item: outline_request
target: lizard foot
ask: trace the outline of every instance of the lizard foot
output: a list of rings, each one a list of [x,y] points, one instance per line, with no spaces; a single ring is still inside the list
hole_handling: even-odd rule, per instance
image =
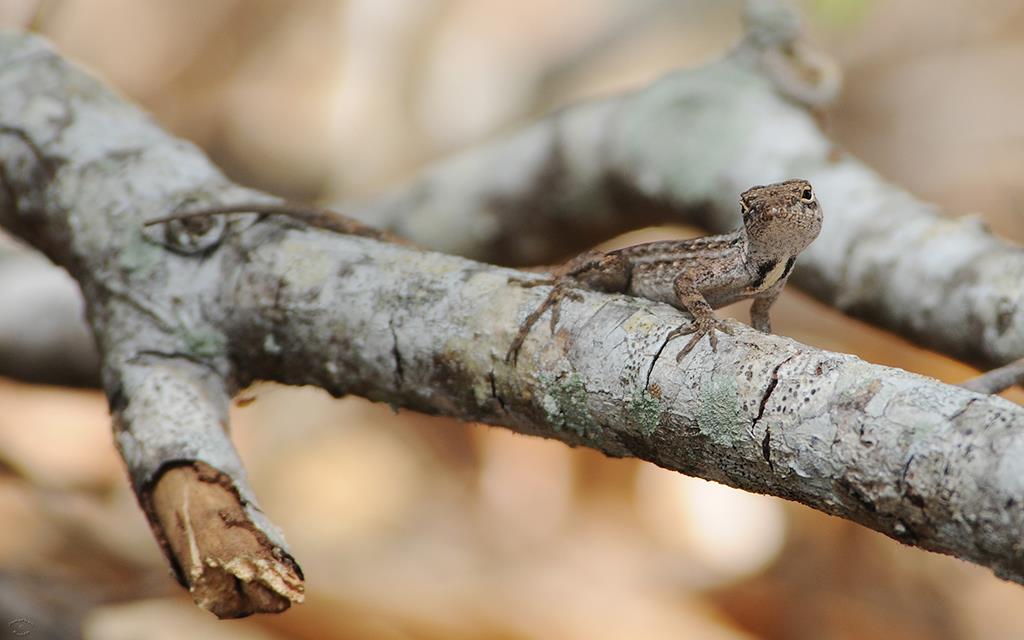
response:
[[[519,351],[533,326],[547,310],[551,309],[550,329],[554,333],[560,314],[560,301],[565,298],[579,302],[582,298],[581,294],[573,289],[572,285],[564,280],[552,280],[548,281],[525,281],[523,286],[540,286],[546,284],[554,284],[553,288],[541,305],[527,316],[521,325],[506,354],[505,361],[513,365],[517,363]]]
[[[706,334],[708,338],[713,352],[717,352],[718,339],[715,332],[719,331],[727,335],[733,335],[734,331],[726,322],[714,317],[706,319],[697,319],[688,325],[679,327],[671,332],[667,338],[670,340],[680,336],[694,334],[688,342],[677,354],[677,362],[681,361]]]
[[[512,278],[508,278],[507,283],[524,288],[531,288],[541,286],[551,286],[557,284],[560,280],[557,278],[531,279]]]

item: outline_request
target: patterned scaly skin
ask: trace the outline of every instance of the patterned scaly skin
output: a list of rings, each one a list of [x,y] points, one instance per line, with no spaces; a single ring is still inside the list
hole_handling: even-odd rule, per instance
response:
[[[706,334],[713,350],[717,350],[717,330],[731,335],[729,326],[716,317],[713,310],[743,299],[752,298],[751,325],[761,331],[771,333],[769,310],[787,281],[797,256],[816,238],[821,228],[822,214],[812,187],[806,180],[795,179],[769,185],[752,187],[739,196],[743,225],[731,233],[685,240],[651,242],[606,252],[592,251],[581,254],[554,272],[552,279],[520,282],[524,286],[554,285],[545,302],[524,320],[508,352],[507,360],[513,362],[532,327],[546,310],[552,309],[551,324],[553,330],[558,321],[558,304],[562,298],[579,298],[575,290],[581,289],[624,294],[667,303],[690,313],[695,320],[675,330],[669,337],[693,334],[676,358],[682,359]]]

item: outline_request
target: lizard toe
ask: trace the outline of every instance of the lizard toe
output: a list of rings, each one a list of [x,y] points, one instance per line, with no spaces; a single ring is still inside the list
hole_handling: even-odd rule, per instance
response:
[[[677,354],[676,359],[677,363],[682,361],[682,360],[693,348],[700,340],[704,334],[699,331],[692,330],[680,335],[686,335],[692,333],[693,335],[687,343]]]
[[[557,284],[558,280],[553,278],[539,279],[534,279],[508,278],[507,283],[524,288],[532,288],[540,286],[549,286]]]
[[[687,325],[678,327],[671,332],[668,337],[669,340],[685,335],[693,335],[687,343],[677,354],[677,362],[681,361],[696,345],[703,337],[707,336],[712,351],[717,353],[719,341],[717,331],[732,337],[735,333],[735,329],[724,321],[718,320],[711,320],[706,322],[696,321]]]
[[[723,333],[730,336],[735,336],[735,330],[733,326],[727,322],[722,320],[717,320],[714,325],[714,329]]]
[[[698,329],[696,325],[692,323],[682,325],[678,326],[670,332],[666,338],[666,340],[671,340],[681,336],[689,335],[697,331]]]

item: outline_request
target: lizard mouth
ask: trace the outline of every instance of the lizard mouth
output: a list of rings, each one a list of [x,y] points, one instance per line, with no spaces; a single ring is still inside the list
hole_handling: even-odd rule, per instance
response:
[[[811,221],[811,217],[803,214],[798,214],[791,212],[779,211],[766,213],[754,220],[751,226],[756,229],[765,229],[769,227],[782,226],[786,226],[791,228],[794,224],[798,225],[809,224]]]
[[[812,211],[798,212],[784,210],[766,213],[747,226],[747,235],[750,241],[762,246],[770,246],[776,249],[787,249],[798,253],[818,236],[821,226],[821,218]]]

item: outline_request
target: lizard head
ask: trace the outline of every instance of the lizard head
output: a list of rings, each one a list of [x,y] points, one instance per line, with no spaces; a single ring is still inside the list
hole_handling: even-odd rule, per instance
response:
[[[815,193],[810,183],[802,179],[793,179],[773,184],[753,187],[741,194],[740,203],[744,226],[751,248],[759,253],[766,253],[789,256],[795,256],[808,246],[817,236],[821,229],[822,215]]]

